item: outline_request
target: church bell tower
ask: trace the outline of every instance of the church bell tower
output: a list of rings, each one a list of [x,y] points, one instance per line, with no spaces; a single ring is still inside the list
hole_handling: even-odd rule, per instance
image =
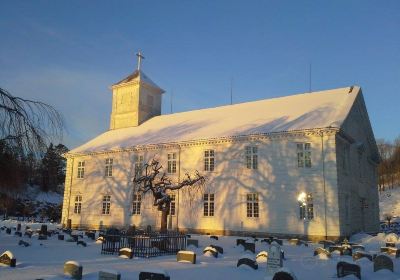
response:
[[[112,109],[110,123],[110,130],[115,129],[138,126],[152,117],[157,116],[161,114],[161,106],[162,94],[165,91],[159,87],[141,71],[141,62],[144,57],[139,51],[137,54],[138,60],[138,65],[136,70],[130,75],[112,86]]]

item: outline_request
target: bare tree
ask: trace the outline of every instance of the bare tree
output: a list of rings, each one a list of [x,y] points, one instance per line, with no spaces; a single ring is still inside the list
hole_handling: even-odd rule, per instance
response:
[[[44,152],[48,143],[55,139],[60,139],[62,135],[63,123],[61,115],[51,106],[42,102],[25,99],[11,95],[8,91],[0,88],[0,141],[6,142],[23,154]]]
[[[162,167],[157,160],[153,159],[150,164],[145,164],[141,172],[137,172],[133,181],[135,187],[135,191],[144,195],[149,192],[152,193],[154,201],[153,205],[157,207],[158,211],[162,211],[161,220],[161,232],[167,231],[167,220],[170,208],[171,198],[169,194],[170,191],[178,190],[185,187],[194,187],[203,185],[205,182],[205,177],[201,175],[197,170],[193,179],[187,172],[184,178],[181,182],[174,184],[168,176],[162,171]]]

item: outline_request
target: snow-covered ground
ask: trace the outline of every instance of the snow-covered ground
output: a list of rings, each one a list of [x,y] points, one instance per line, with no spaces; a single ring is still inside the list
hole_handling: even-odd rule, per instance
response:
[[[74,242],[58,241],[56,235],[46,240],[38,240],[38,235],[33,235],[31,239],[9,235],[4,231],[0,231],[0,254],[8,250],[12,252],[17,260],[16,268],[0,266],[0,279],[11,280],[30,280],[39,278],[46,279],[68,279],[63,274],[63,266],[66,261],[78,261],[83,267],[83,280],[90,280],[98,279],[98,272],[103,269],[109,269],[121,272],[122,279],[137,279],[140,271],[159,269],[167,271],[173,280],[192,279],[190,280],[205,279],[209,280],[216,279],[271,279],[266,277],[266,262],[260,261],[258,271],[242,267],[236,268],[237,260],[244,254],[242,246],[236,247],[236,237],[227,237],[221,236],[218,241],[212,240],[207,236],[195,235],[191,237],[199,240],[200,248],[189,247],[197,253],[197,264],[176,262],[176,256],[167,256],[144,259],[139,258],[129,259],[120,258],[116,255],[100,255],[101,245],[85,237],[84,241],[88,243],[87,247],[77,246]],[[290,245],[285,240],[283,247],[285,254],[284,266],[292,270],[299,280],[304,279],[329,279],[336,278],[336,263],[342,260],[352,263],[352,258],[348,256],[342,256],[335,254],[329,259],[313,255],[314,248],[321,245],[311,243],[309,247]],[[362,279],[400,279],[400,259],[391,257],[394,263],[394,273],[384,270],[373,273],[373,263],[364,258],[355,262],[361,266]],[[352,237],[350,241],[359,242],[364,245],[369,252],[378,252],[380,247],[385,245],[385,239],[394,240],[400,247],[400,241],[397,236],[381,234],[374,237],[364,234],[359,234]],[[217,258],[202,255],[202,249],[211,244],[222,246],[225,253]],[[268,244],[256,241],[256,254],[263,250],[268,250]],[[0,221],[0,227],[4,225],[10,227],[16,226],[18,221]],[[32,244],[28,247],[18,246],[20,238]],[[39,229],[41,224],[28,224],[34,229]],[[48,224],[48,229],[55,229],[57,224]],[[344,279],[356,279],[352,275]],[[25,230],[25,224],[21,228]]]
[[[381,220],[384,220],[384,215],[386,214],[390,214],[394,217],[396,217],[400,218],[400,186],[396,187],[396,188],[382,192],[380,193],[379,200],[380,214]]]

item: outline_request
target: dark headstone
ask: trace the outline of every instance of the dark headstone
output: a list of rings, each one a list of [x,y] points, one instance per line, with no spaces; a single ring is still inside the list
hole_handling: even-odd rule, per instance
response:
[[[393,273],[393,262],[390,257],[383,255],[378,255],[374,260],[374,272],[375,272],[382,269],[387,269],[392,271]]]
[[[211,234],[210,239],[213,239],[218,240],[218,236],[212,235]]]
[[[26,231],[24,234],[24,236],[26,236],[30,238],[32,237],[32,231]]]
[[[396,247],[396,243],[394,242],[386,242],[386,247]]]
[[[255,253],[255,243],[250,243],[246,242],[242,244],[243,247],[245,251],[247,250],[253,252],[251,253]]]
[[[348,246],[342,246],[342,249],[341,254],[343,255],[352,256],[352,247]]]
[[[211,245],[209,246],[217,250],[219,254],[223,254],[223,248],[219,246],[213,245]]]
[[[164,272],[160,271],[161,272],[140,272],[139,276],[139,280],[170,280],[170,279],[169,275]]]
[[[64,274],[69,276],[73,279],[80,280],[82,279],[82,274],[83,270],[82,266],[78,263],[74,261],[69,261],[64,264]]]
[[[193,264],[197,263],[196,262],[196,254],[192,251],[179,251],[177,254],[177,261],[187,261],[192,263]]]
[[[286,271],[279,271],[275,273],[272,279],[273,280],[295,280],[296,278],[290,273]]]
[[[242,265],[246,265],[254,269],[255,270],[256,270],[258,269],[258,265],[256,261],[249,258],[243,257],[245,258],[240,258],[237,263],[237,267],[241,266]]]
[[[20,232],[21,230],[21,225],[19,222],[17,225],[17,231]]]
[[[22,237],[22,232],[18,231],[17,231],[13,234],[20,237]]]
[[[74,242],[78,242],[78,235],[72,234],[70,236],[73,240]]]
[[[197,247],[197,248],[199,247],[199,243],[197,239],[187,239],[187,247],[191,245]]]
[[[16,260],[13,256],[13,254],[9,251],[5,251],[0,257],[0,263],[7,265],[11,267],[16,267]]]
[[[395,247],[381,247],[380,251],[383,253],[387,253],[387,254],[395,256],[397,258],[399,258],[400,256],[400,249],[399,249]]]
[[[85,241],[79,240],[78,242],[77,240],[77,245],[82,245],[80,246],[86,247],[87,245]]]
[[[317,247],[314,251],[314,256],[316,256],[322,254],[328,257],[331,257],[331,253],[327,250],[321,247]]]
[[[27,247],[31,245],[29,243],[22,240],[20,240],[18,244],[19,245],[20,245]]]
[[[337,268],[336,266],[337,272],[337,277],[339,278],[344,277],[348,275],[354,275],[358,278],[361,279],[361,269],[359,265],[355,264],[353,264],[341,261],[342,262],[337,263]]]
[[[48,236],[47,235],[47,225],[45,224],[43,224],[41,225],[40,234]]]
[[[64,235],[63,234],[59,234],[58,236],[58,240],[64,240]]]
[[[133,253],[132,249],[128,248],[121,248],[119,251],[119,255],[121,258],[121,256],[131,259],[133,258]]]
[[[72,232],[72,230],[70,229],[63,229],[62,231],[65,233],[70,235]]]
[[[236,246],[241,245],[242,245],[247,241],[244,239],[236,239]],[[262,242],[265,240],[260,241]]]
[[[7,228],[6,230],[6,234],[11,234],[11,228]]]
[[[353,254],[353,261],[363,258],[366,258],[370,260],[371,261],[373,261],[373,255],[366,253],[362,251],[355,251]]]
[[[98,280],[121,280],[121,275],[120,273],[116,271],[107,270],[105,271],[99,271],[98,278]]]

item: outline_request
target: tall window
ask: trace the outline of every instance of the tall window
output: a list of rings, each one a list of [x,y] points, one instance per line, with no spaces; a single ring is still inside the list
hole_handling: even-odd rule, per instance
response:
[[[258,167],[258,151],[257,147],[253,146],[246,146],[246,165],[248,169],[257,169]]]
[[[205,150],[204,153],[204,170],[207,171],[214,171],[215,161],[215,155],[214,150],[210,150]]]
[[[256,193],[250,193],[248,194],[247,195],[247,217],[251,217],[258,218],[259,216],[259,205],[258,194]]]
[[[311,167],[311,144],[309,143],[297,143],[297,155],[298,167],[312,168]]]
[[[109,195],[105,195],[103,196],[102,205],[102,214],[107,215],[111,214],[110,213],[111,200],[111,196]]]
[[[107,177],[111,177],[113,172],[113,159],[111,158],[107,158],[105,161],[105,176]]]
[[[204,216],[214,216],[214,194],[212,193],[205,193],[203,197],[204,207],[204,211],[203,209]]]
[[[77,195],[76,197],[75,195],[75,199],[74,212],[76,214],[80,214],[81,212],[82,201],[82,197],[81,195]]]
[[[305,220],[310,220],[314,218],[313,203],[313,197],[311,193],[306,194],[306,193],[302,192],[298,197],[299,207],[299,218]]]
[[[85,161],[79,161],[78,164],[77,174],[77,178],[84,178],[85,166]]]
[[[134,160],[135,175],[140,175],[140,174],[142,171],[144,159],[143,155],[135,155]]]
[[[176,159],[176,153],[169,153],[168,156],[168,173],[176,173],[176,166],[177,168]]]
[[[173,216],[175,215],[176,211],[176,196],[175,194],[171,194],[170,197],[171,198],[170,205],[170,210],[169,214]]]
[[[141,194],[134,194],[133,197],[132,214],[135,215],[140,215],[141,213],[141,204],[142,198]]]

